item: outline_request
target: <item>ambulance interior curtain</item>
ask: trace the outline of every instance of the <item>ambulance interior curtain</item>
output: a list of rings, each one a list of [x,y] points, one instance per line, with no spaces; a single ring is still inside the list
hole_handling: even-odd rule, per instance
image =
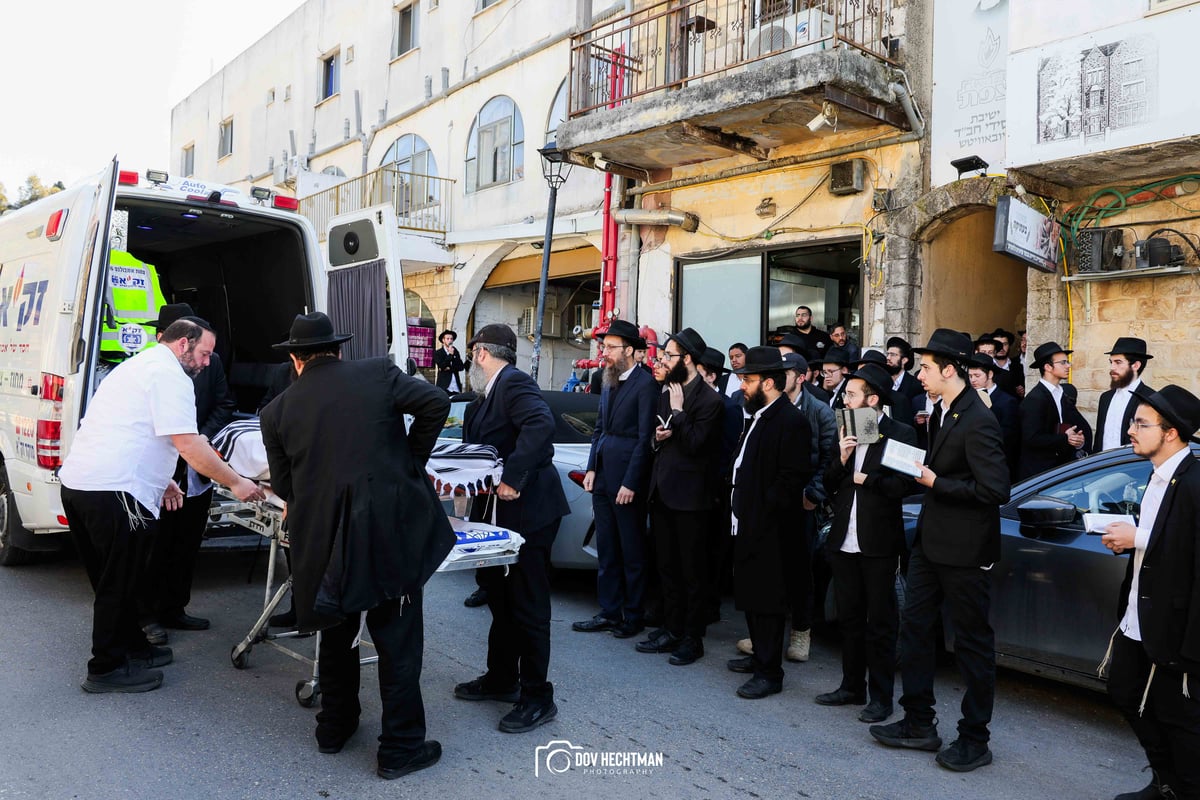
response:
[[[328,274],[328,297],[329,315],[336,332],[353,333],[353,338],[342,345],[343,359],[350,360],[386,356],[388,344],[387,335],[387,300],[385,262],[381,259],[356,266],[332,270]]]

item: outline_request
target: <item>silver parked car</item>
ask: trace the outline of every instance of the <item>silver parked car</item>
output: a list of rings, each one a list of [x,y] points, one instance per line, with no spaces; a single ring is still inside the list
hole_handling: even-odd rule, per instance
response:
[[[571,512],[562,520],[551,554],[551,562],[554,567],[573,569],[597,569],[592,513],[591,495],[582,489],[590,446],[590,440],[599,410],[599,395],[585,393],[542,390],[542,394],[555,418],[554,460]],[[440,441],[461,441],[463,420],[473,395],[452,396],[451,410]]]

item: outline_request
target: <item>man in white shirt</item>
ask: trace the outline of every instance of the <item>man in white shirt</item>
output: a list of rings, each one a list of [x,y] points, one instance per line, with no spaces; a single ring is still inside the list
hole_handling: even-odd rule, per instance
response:
[[[1200,399],[1180,387],[1171,385],[1156,393],[1139,386],[1135,396],[1137,407],[1129,429],[1134,453],[1149,460],[1154,468],[1143,497],[1137,526],[1122,522],[1108,524],[1101,542],[1115,553],[1133,551],[1121,591],[1122,618],[1110,644],[1108,692],[1138,738],[1153,772],[1151,784],[1140,791],[1117,795],[1117,799],[1200,797],[1200,634],[1200,580],[1196,562],[1200,537],[1200,471],[1188,445],[1200,426]]]
[[[1128,429],[1138,403],[1133,400],[1133,394],[1142,384],[1141,378],[1148,361],[1154,357],[1147,353],[1146,341],[1135,337],[1120,337],[1108,353],[1110,370],[1110,389],[1102,394],[1099,401],[1096,432],[1100,440],[1100,449],[1107,450],[1123,446],[1130,443]]]
[[[240,500],[263,499],[263,492],[251,481],[236,474],[197,432],[195,395],[191,379],[208,365],[216,342],[212,329],[198,322],[180,319],[164,330],[159,346],[138,353],[114,369],[95,392],[59,474],[68,526],[95,592],[91,658],[83,688],[90,693],[150,691],[162,684],[162,672],[151,668],[171,663],[170,648],[150,646],[138,622],[137,593],[149,547],[157,527],[161,507],[172,511],[182,506],[183,493],[171,478],[180,456],[200,474],[230,487]]]
[[[742,398],[742,378],[734,371],[741,369],[744,365],[748,347],[744,344],[739,342],[730,346],[728,353],[731,366],[730,370],[718,379],[718,390],[728,397],[732,397],[741,402]]]

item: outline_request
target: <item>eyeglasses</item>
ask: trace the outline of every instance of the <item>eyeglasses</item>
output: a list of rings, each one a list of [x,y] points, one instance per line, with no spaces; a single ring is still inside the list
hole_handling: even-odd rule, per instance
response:
[[[829,370],[823,369],[819,372],[825,376],[831,376],[843,374],[841,369],[835,369]]]
[[[1063,359],[1061,360],[1052,361],[1051,364],[1054,366],[1070,365],[1072,363],[1070,359]]]
[[[668,362],[672,359],[682,357],[683,353],[672,353],[665,351],[659,355],[658,359],[664,362]]]
[[[1164,424],[1150,422],[1137,418],[1131,419],[1130,428],[1139,430],[1143,430],[1157,427],[1166,430],[1170,427]]]
[[[610,352],[619,351],[625,349],[631,345],[620,344],[614,345],[600,344],[599,349],[606,352]]]

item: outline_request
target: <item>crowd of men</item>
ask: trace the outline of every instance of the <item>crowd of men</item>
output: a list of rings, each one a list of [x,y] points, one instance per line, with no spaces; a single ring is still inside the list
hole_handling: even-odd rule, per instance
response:
[[[990,571],[1000,558],[1000,512],[1014,481],[1101,449],[1129,444],[1155,466],[1136,524],[1111,523],[1102,540],[1115,553],[1132,552],[1111,649],[1110,692],[1136,734],[1154,771],[1151,786],[1120,798],[1200,797],[1200,702],[1192,698],[1187,678],[1200,664],[1200,584],[1196,580],[1200,518],[1200,476],[1187,446],[1200,427],[1200,399],[1176,385],[1155,392],[1141,381],[1150,355],[1143,340],[1122,336],[1108,353],[1111,379],[1094,430],[1078,411],[1068,378],[1071,350],[1047,341],[1024,364],[1024,340],[1000,329],[981,337],[939,328],[920,349],[894,336],[883,350],[860,350],[842,325],[827,333],[813,327],[811,310],[800,306],[795,321],[755,347],[735,342],[724,355],[690,327],[668,337],[649,364],[635,357],[648,346],[633,323],[617,319],[601,335],[600,408],[583,485],[594,497],[598,614],[572,624],[575,631],[639,639],[634,648],[684,667],[702,658],[707,627],[719,618],[719,591],[728,583],[748,629],[727,669],[748,676],[735,690],[742,699],[761,699],[782,692],[783,662],[808,660],[814,599],[812,561],[819,523],[831,520],[824,542],[843,639],[841,681],[813,699],[823,706],[863,706],[857,716],[882,745],[935,752],[938,765],[963,773],[992,762],[989,740],[995,687],[994,635],[990,626]],[[423,468],[450,409],[446,390],[406,375],[387,359],[340,360],[341,335],[323,313],[298,315],[280,348],[291,362],[288,378],[260,413],[273,490],[289,504],[296,623],[302,631],[323,631],[319,654],[323,693],[315,734],[320,752],[338,753],[359,726],[359,638],[366,627],[378,651],[382,716],[377,774],[393,779],[438,762],[441,745],[427,738],[421,693],[422,587],[453,545],[453,534]],[[231,470],[198,433],[214,410],[198,398],[216,340],[210,325],[182,309],[162,314],[160,344],[118,365],[93,397],[60,474],[65,514],[95,591],[92,655],[83,686],[89,692],[142,692],[158,687],[172,651],[151,641],[157,626],[200,629],[206,621],[186,615],[187,592],[147,593],[146,570],[166,519],[218,481],[243,500],[262,500],[265,490]],[[468,342],[470,382],[480,393],[464,420],[464,442],[494,446],[505,462],[500,482],[472,514],[521,532],[526,541],[515,564],[477,576],[492,616],[485,674],[453,687],[458,699],[512,703],[497,727],[508,734],[533,730],[558,716],[550,670],[549,556],[560,521],[569,510],[552,462],[554,420],[534,380],[516,367],[516,335],[507,325],[486,325]],[[943,749],[934,709],[937,620],[950,620],[964,690],[956,740]],[[914,543],[906,542],[900,501],[915,492],[925,493]],[[893,585],[901,568],[908,582],[902,614]],[[896,672],[900,671],[902,718],[892,723]],[[442,350],[457,358],[449,331]],[[1026,368],[1039,375],[1027,394]]]

